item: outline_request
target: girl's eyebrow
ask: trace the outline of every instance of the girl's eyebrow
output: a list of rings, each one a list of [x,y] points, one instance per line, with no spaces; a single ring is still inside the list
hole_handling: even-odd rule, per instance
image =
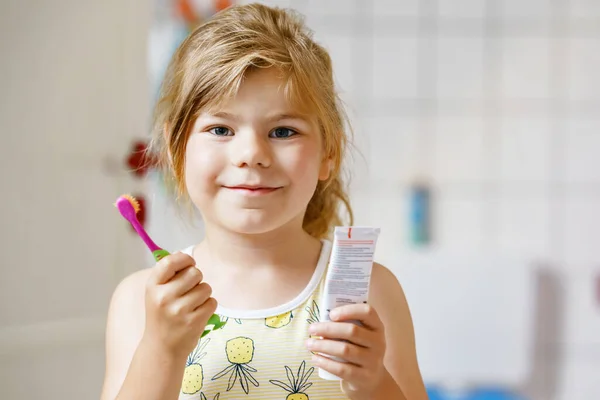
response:
[[[266,116],[265,119],[268,122],[275,122],[283,120],[297,120],[306,123],[310,123],[309,119],[305,116],[301,114],[284,112],[282,113],[278,113]],[[239,121],[239,117],[229,112],[223,111],[216,111],[218,112],[211,113],[210,116],[213,117],[225,119],[237,122]]]
[[[226,119],[238,122],[238,117],[233,114],[223,111],[216,111],[218,112],[210,113],[209,116],[219,118]]]
[[[282,120],[299,120],[304,122],[308,122],[308,119],[304,116],[300,114],[286,113],[278,113],[267,117],[267,121],[274,122]]]

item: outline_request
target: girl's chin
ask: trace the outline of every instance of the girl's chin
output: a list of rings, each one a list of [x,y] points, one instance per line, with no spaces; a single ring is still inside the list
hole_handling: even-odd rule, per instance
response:
[[[282,218],[281,214],[277,215],[271,211],[264,209],[245,209],[232,212],[220,219],[220,225],[227,230],[236,233],[248,235],[258,235],[273,232],[284,228],[286,224],[290,223],[291,218]]]

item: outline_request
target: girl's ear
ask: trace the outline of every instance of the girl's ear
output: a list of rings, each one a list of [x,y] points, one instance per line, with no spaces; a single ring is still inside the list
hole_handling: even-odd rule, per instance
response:
[[[325,180],[329,179],[331,172],[333,168],[333,160],[326,158],[321,163],[318,179],[321,181],[325,181]]]

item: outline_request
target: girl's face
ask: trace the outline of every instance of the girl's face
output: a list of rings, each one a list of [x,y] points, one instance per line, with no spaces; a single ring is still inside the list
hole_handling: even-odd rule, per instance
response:
[[[305,211],[319,181],[329,178],[330,164],[323,154],[321,134],[313,117],[299,114],[289,103],[283,92],[283,82],[274,69],[256,69],[245,77],[236,97],[217,110],[199,115],[192,128],[186,150],[185,181],[189,195],[202,214],[206,224],[215,224],[229,231],[246,234],[256,234],[270,232],[291,223],[301,226]]]

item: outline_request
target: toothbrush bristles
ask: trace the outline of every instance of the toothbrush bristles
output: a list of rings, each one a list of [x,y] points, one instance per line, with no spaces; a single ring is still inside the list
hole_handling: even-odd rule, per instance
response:
[[[122,196],[123,198],[127,199],[134,209],[136,214],[140,211],[140,206],[139,202],[132,196],[127,194]]]

